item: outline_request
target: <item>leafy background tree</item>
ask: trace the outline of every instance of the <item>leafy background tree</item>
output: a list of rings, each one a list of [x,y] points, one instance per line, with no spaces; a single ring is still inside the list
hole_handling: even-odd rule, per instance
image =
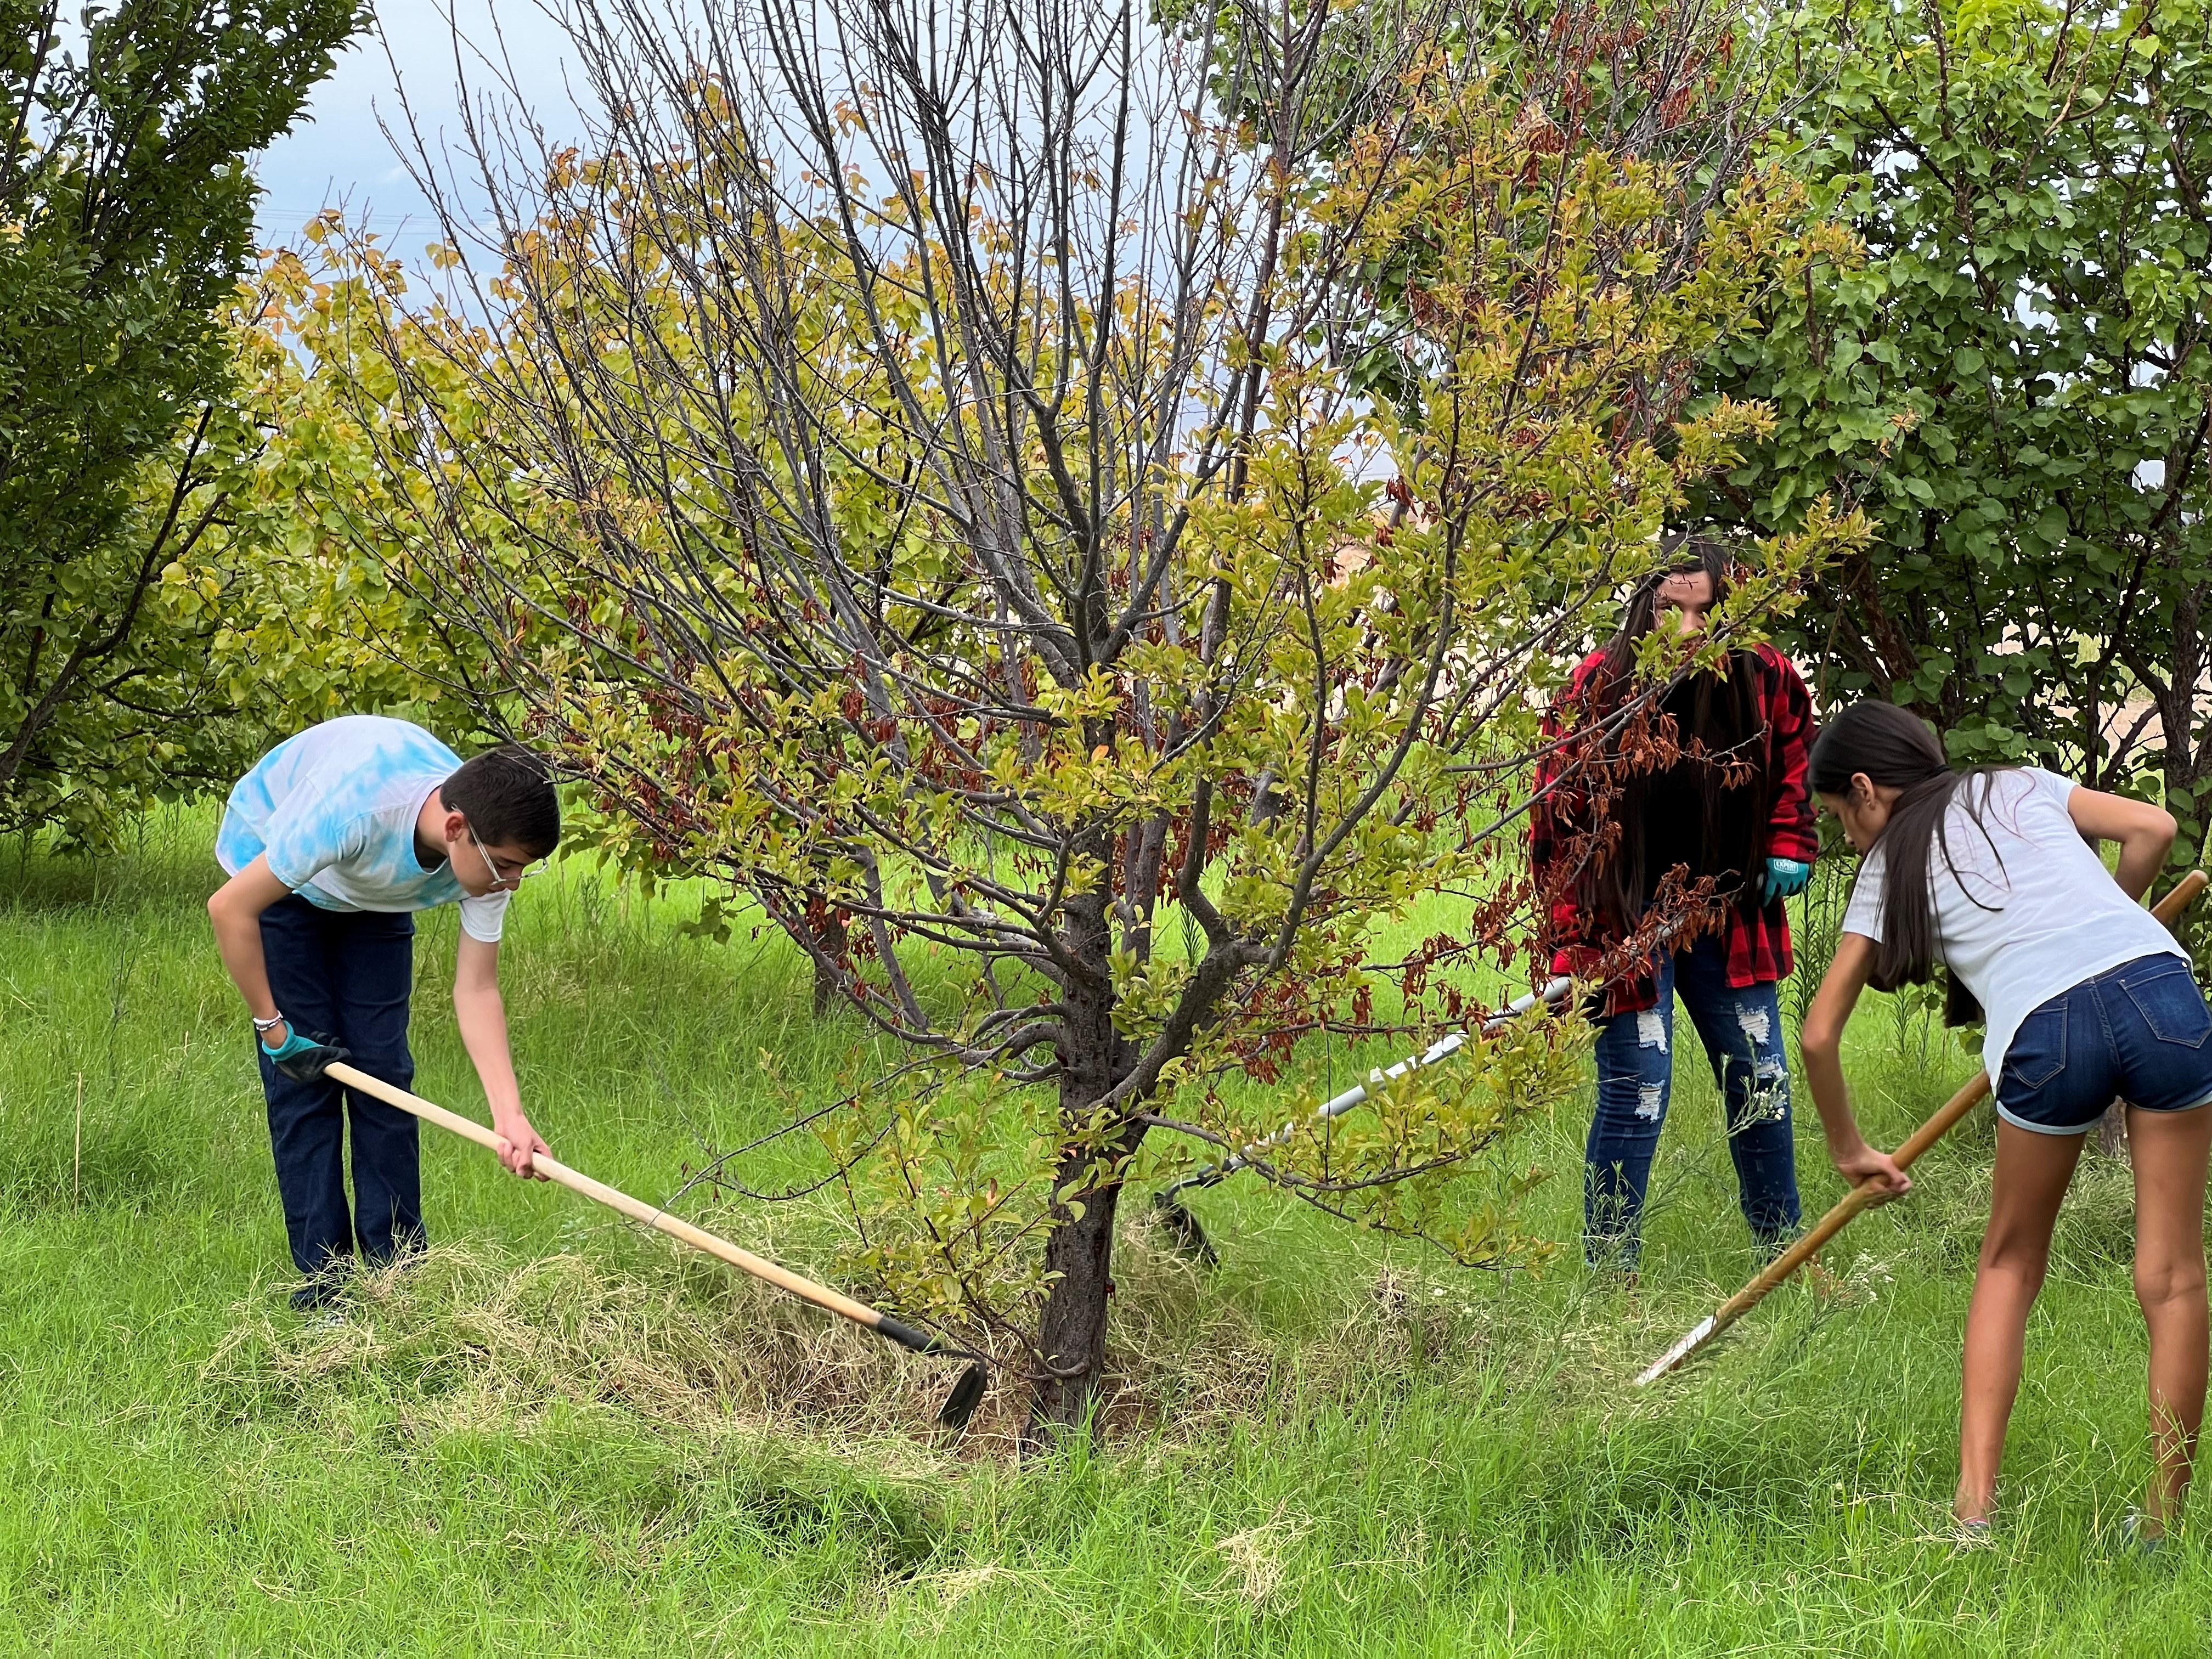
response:
[[[161,793],[223,782],[252,739],[253,702],[234,705],[208,675],[210,612],[162,578],[222,521],[263,434],[230,403],[233,337],[222,316],[252,265],[254,186],[245,161],[288,127],[366,13],[359,0],[137,0],[89,10],[65,31],[54,5],[0,4],[0,828],[57,823],[81,842],[111,837],[123,813]]]
[[[2205,514],[2208,432],[2212,432],[2212,297],[2204,275],[2212,244],[2212,11],[2192,0],[2095,9],[2010,0],[1996,4],[1818,0],[1778,49],[1790,74],[1789,164],[1808,181],[1813,205],[1856,238],[1856,256],[1819,261],[1714,356],[1704,390],[1771,401],[1774,434],[1700,502],[1714,518],[1771,532],[1831,493],[1865,502],[1879,529],[1872,540],[1821,574],[1792,639],[1829,701],[1870,692],[1916,707],[1945,728],[1961,762],[2030,760],[2072,770],[2099,787],[2151,788],[2184,820],[2178,863],[2203,858],[2212,766],[2205,626],[2212,563]]]
[[[410,581],[416,549],[387,533],[394,523],[419,524],[433,497],[418,474],[384,465],[394,435],[380,429],[392,412],[362,390],[392,386],[391,351],[427,371],[449,356],[452,338],[483,340],[482,327],[446,313],[408,314],[406,276],[374,234],[349,229],[336,209],[307,225],[301,249],[274,251],[228,310],[234,381],[228,405],[259,439],[228,478],[228,509],[196,548],[181,553],[164,572],[165,599],[204,647],[207,684],[225,705],[258,711],[262,731],[276,734],[348,713],[378,712],[414,720],[462,744],[512,736],[493,685],[494,661],[472,633],[450,626]],[[464,431],[467,382],[451,374],[441,383],[441,405],[452,429]]]

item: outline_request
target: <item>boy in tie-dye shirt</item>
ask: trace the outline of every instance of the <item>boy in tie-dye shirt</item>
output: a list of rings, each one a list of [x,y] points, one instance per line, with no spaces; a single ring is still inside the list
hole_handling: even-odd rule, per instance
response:
[[[414,1075],[407,1040],[414,911],[457,902],[462,921],[453,994],[458,1024],[488,1098],[509,1170],[531,1176],[533,1153],[548,1150],[524,1115],[511,1060],[496,967],[507,903],[530,866],[552,853],[561,835],[557,797],[543,764],[511,744],[465,762],[429,732],[398,719],[351,715],[309,728],[270,751],[233,788],[217,839],[216,855],[230,878],[209,902],[220,951],[252,1017],[280,1189],[294,1261],[305,1279],[294,1304],[315,1308],[339,1293],[352,1261],[383,1264],[423,1243],[416,1120],[396,1108],[343,1090],[323,1072],[340,1058],[404,1089]],[[348,1208],[343,1143],[350,1127],[355,1203]]]

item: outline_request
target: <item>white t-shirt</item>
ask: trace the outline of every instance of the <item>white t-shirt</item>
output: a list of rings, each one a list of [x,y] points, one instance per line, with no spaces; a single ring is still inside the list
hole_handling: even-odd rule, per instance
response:
[[[270,750],[232,790],[217,839],[217,860],[233,875],[264,853],[272,874],[313,904],[333,911],[412,912],[457,902],[464,931],[482,942],[500,940],[509,890],[470,897],[446,860],[426,870],[416,852],[416,822],[427,799],[462,763],[457,754],[428,732],[406,721],[379,716],[347,716],[312,726]]]
[[[1984,1060],[1994,1085],[2014,1035],[2025,1017],[2050,999],[2106,970],[2147,955],[2187,956],[2157,918],[2126,897],[2066,812],[2074,782],[2044,769],[2024,769],[1992,775],[1979,827],[1967,813],[1966,800],[1981,799],[1978,781],[1954,792],[1942,825],[1948,846],[1931,845],[1929,863],[1939,960],[1972,993],[1987,1016]],[[1842,930],[1879,942],[1887,863],[1880,842],[1863,860]]]

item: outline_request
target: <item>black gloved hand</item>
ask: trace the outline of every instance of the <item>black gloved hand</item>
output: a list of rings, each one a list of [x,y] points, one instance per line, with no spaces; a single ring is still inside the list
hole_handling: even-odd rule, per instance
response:
[[[306,1037],[295,1030],[289,1033],[284,1044],[273,1050],[264,1045],[261,1053],[285,1076],[295,1081],[307,1082],[319,1079],[329,1064],[350,1059],[349,1050],[331,1042],[325,1033]]]

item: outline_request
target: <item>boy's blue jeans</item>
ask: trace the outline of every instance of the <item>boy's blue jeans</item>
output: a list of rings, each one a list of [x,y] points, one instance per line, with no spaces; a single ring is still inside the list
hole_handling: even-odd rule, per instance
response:
[[[1771,1248],[1796,1232],[1802,1215],[1795,1169],[1788,1069],[1775,984],[1730,988],[1723,940],[1705,934],[1686,948],[1660,955],[1656,1006],[1602,1020],[1595,1051],[1598,1077],[1595,1113],[1586,1147],[1586,1260],[1591,1266],[1636,1267],[1649,1175],[1672,1091],[1674,997],[1679,994],[1702,1042],[1723,1097],[1729,1146],[1738,1177],[1741,1206],[1755,1241]]]
[[[337,1293],[339,1270],[354,1256],[380,1266],[422,1245],[417,1121],[410,1114],[325,1079],[304,1083],[284,1077],[262,1053],[259,1061],[278,1182],[293,1260],[308,1283],[293,1297],[296,1306],[313,1306]],[[352,1065],[404,1089],[412,1085],[413,1066],[407,1039],[414,925],[409,914],[325,911],[295,894],[264,910],[259,924],[268,974],[277,1009],[301,1033],[325,1033],[350,1051]],[[356,1205],[348,1210],[343,1142],[349,1115]]]

